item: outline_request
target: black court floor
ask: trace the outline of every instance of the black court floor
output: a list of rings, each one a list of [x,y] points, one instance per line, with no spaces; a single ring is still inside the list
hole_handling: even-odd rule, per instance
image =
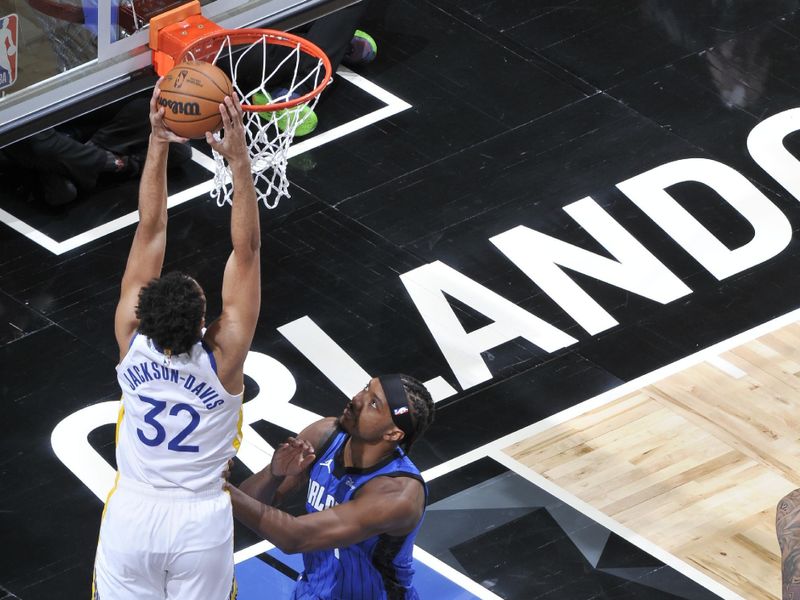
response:
[[[800,306],[799,198],[792,194],[800,147],[792,122],[758,138],[762,122],[777,123],[800,106],[800,4],[795,0],[577,0],[555,3],[538,0],[375,0],[363,26],[379,43],[378,59],[350,78],[342,77],[319,106],[321,143],[290,160],[291,197],[270,212],[262,209],[263,305],[247,371],[250,440],[273,446],[315,415],[335,415],[366,373],[406,371],[430,383],[438,400],[436,422],[411,455],[430,480],[430,507],[419,541],[418,571],[423,597],[591,600],[735,597],[682,564],[614,531],[512,469],[476,451],[513,432]],[[29,203],[6,186],[0,194],[5,224],[0,225],[0,407],[3,415],[0,460],[0,597],[26,600],[88,598],[104,489],[113,470],[113,425],[117,398],[113,312],[134,226],[123,219],[136,208],[136,183],[111,184],[59,211]],[[229,248],[227,210],[199,191],[171,210],[166,268],[187,271],[207,289],[210,316],[219,311],[219,283]],[[235,533],[241,599],[285,597],[300,565],[240,529]],[[169,192],[179,194],[210,179],[201,159],[173,176]],[[397,111],[362,127],[352,123],[396,101]],[[234,479],[245,477],[256,458],[238,460]],[[356,83],[359,77],[392,96],[388,101]]]

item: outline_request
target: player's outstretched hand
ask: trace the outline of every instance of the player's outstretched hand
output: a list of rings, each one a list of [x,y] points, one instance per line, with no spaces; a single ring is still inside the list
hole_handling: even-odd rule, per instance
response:
[[[229,164],[245,163],[249,164],[249,158],[243,119],[243,111],[238,96],[234,93],[230,96],[226,96],[219,106],[220,113],[222,118],[224,134],[219,141],[210,132],[206,132],[206,140],[212,148],[226,159]]]
[[[163,119],[164,113],[164,107],[159,106],[158,101],[160,94],[160,85],[164,78],[162,77],[156,82],[150,102],[150,120],[153,140],[157,142],[167,143],[171,142],[184,143],[188,141],[188,139],[177,135],[168,129],[164,123]]]
[[[281,477],[297,475],[301,474],[316,458],[313,446],[305,440],[299,438],[289,437],[285,443],[279,445],[274,454],[270,468],[272,475],[276,477]]]

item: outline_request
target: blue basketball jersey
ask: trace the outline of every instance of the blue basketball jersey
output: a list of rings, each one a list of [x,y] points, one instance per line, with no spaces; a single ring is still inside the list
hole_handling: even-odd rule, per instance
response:
[[[295,600],[364,600],[393,599],[412,600],[420,598],[412,585],[412,552],[415,538],[422,523],[421,518],[414,530],[408,535],[397,537],[384,534],[375,536],[348,547],[303,553],[304,571],[293,594]],[[375,477],[386,476],[407,476],[418,480],[425,485],[418,470],[401,449],[382,462],[368,469],[348,468],[344,466],[343,449],[349,435],[338,429],[311,468],[307,493],[306,509],[309,514],[349,501],[360,488]]]

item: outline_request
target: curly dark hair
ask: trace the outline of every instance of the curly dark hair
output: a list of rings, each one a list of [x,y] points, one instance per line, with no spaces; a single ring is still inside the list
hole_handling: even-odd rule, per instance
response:
[[[414,433],[407,439],[405,439],[400,443],[404,451],[408,452],[413,443],[422,436],[434,420],[435,414],[435,409],[433,400],[431,395],[422,382],[409,375],[401,374],[400,376],[411,410],[411,415],[414,426]]]
[[[162,349],[176,355],[188,352],[201,336],[202,319],[205,313],[205,298],[197,282],[187,275],[179,272],[172,272],[152,280],[140,289],[136,311],[136,317],[140,321],[138,331],[149,338]]]

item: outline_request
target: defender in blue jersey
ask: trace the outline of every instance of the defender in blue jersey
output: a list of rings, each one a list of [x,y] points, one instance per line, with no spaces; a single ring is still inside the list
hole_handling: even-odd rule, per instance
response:
[[[434,407],[430,394],[419,381],[406,375],[385,375],[374,379],[348,403],[340,417],[318,421],[277,449],[270,466],[247,479],[239,489],[229,484],[235,517],[286,553],[303,552],[304,570],[292,596],[297,600],[338,600],[417,599],[418,595],[412,584],[412,548],[425,511],[427,490],[418,470],[405,453],[433,421]],[[294,517],[276,508],[284,495],[307,481],[306,515]]]

